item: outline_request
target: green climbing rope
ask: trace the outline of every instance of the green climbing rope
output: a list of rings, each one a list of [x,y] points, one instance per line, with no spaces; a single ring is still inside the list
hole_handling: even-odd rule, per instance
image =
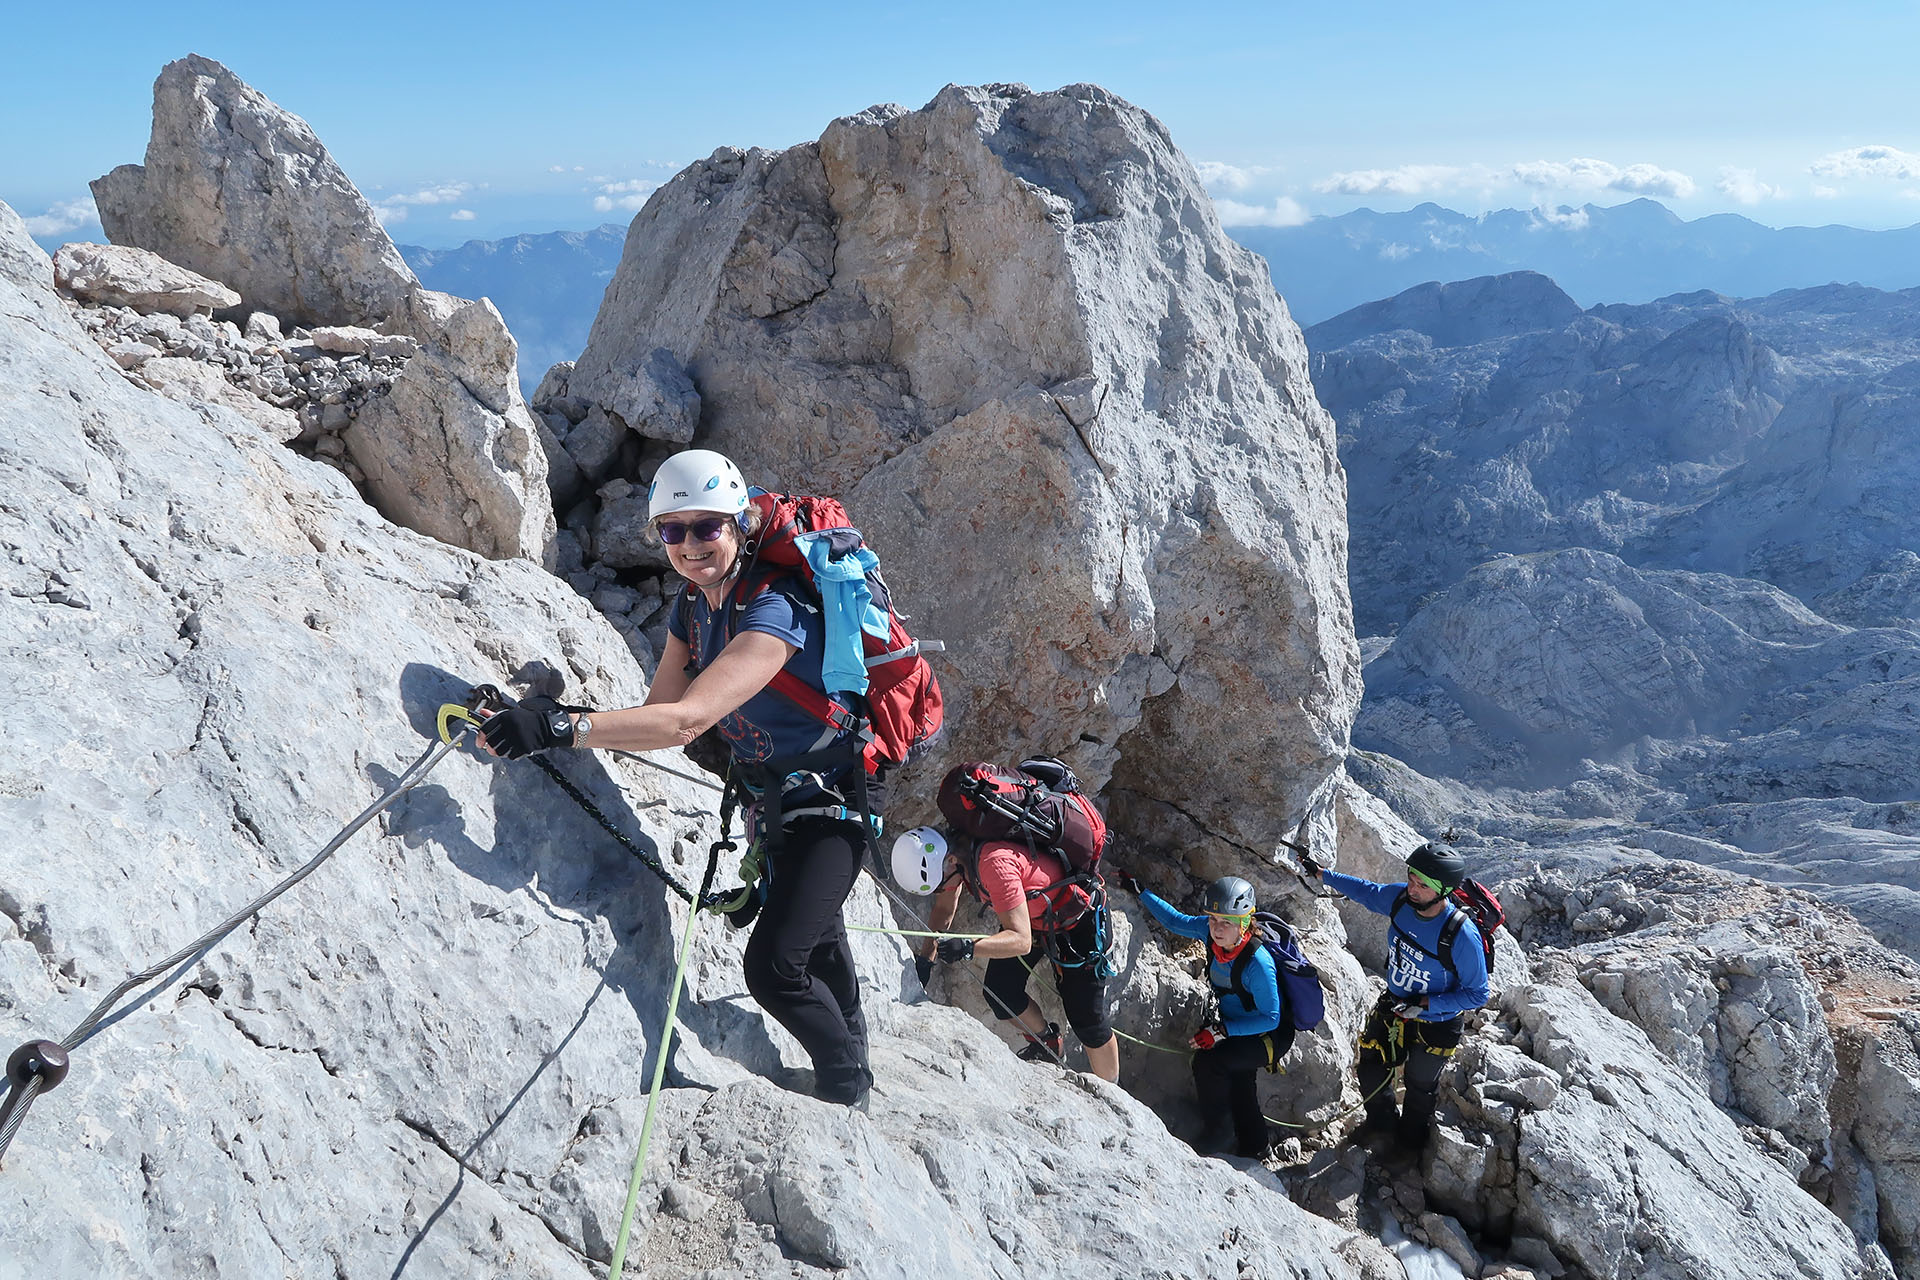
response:
[[[665,1018],[658,1040],[655,1065],[640,1138],[629,1181],[623,1212],[609,1269],[610,1280],[618,1280],[622,1272],[624,1258],[644,1171],[644,1165],[670,1050],[678,1003],[693,938],[702,912],[690,908],[680,947]],[[703,898],[709,890],[717,868],[720,845],[716,844],[711,851],[700,891]]]

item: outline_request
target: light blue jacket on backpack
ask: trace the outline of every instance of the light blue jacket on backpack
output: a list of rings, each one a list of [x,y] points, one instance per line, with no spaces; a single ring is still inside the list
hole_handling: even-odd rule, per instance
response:
[[[821,678],[826,691],[865,694],[869,686],[862,630],[884,641],[890,636],[887,616],[873,604],[866,574],[880,565],[877,556],[863,545],[835,560],[829,540],[818,533],[796,535],[794,542],[808,561],[821,600],[826,639]]]

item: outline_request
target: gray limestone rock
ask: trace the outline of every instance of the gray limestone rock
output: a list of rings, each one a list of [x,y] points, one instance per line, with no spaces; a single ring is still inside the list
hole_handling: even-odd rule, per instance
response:
[[[176,265],[157,254],[131,246],[76,243],[62,245],[54,257],[55,281],[64,290],[81,300],[99,305],[128,307],[143,314],[159,312],[181,317],[239,306],[242,296],[219,282]]]
[[[483,299],[462,305],[441,329],[447,340],[412,357],[386,396],[370,403],[342,435],[354,461],[364,470],[373,501],[390,519],[445,542],[494,558],[522,557],[550,564],[556,527],[547,487],[545,452],[539,446],[538,429],[512,381],[512,341],[492,304]],[[480,370],[506,374],[490,386],[474,376]]]
[[[145,166],[123,166],[93,184],[109,237],[236,284],[250,304],[311,330],[311,350],[399,359],[424,345],[429,358],[411,360],[392,396],[374,403],[346,436],[352,460],[388,519],[485,555],[550,562],[555,530],[543,451],[517,385],[515,343],[491,303],[457,298],[421,288],[366,203],[305,122],[278,107],[215,61],[193,55],[168,65],[156,82],[153,129]]]
[[[1198,178],[1155,119],[1101,89],[1084,84],[1045,94],[1014,86],[947,89],[921,111],[881,107],[833,122],[818,141],[779,152],[721,150],[673,179],[640,212],[568,391],[632,426],[622,406],[652,400],[663,351],[700,396],[694,444],[729,452],[756,484],[841,497],[883,558],[889,582],[918,633],[949,645],[939,668],[948,697],[949,738],[916,778],[937,779],[945,762],[1055,750],[1106,793],[1113,815],[1157,845],[1193,847],[1208,866],[1268,857],[1338,768],[1357,691],[1357,659],[1344,600],[1343,481],[1328,420],[1310,393],[1302,341],[1254,257],[1224,236]]]
[[[124,165],[92,183],[103,226],[113,244],[138,246],[236,288],[249,303],[298,324],[378,324],[399,310],[417,283],[372,210],[304,121],[277,106],[214,60],[192,55],[166,65],[154,85],[154,127],[144,165]]]
[[[637,1138],[686,909],[534,768],[456,752],[306,880],[78,1048],[70,1078],[29,1112],[0,1177],[10,1251],[50,1275],[591,1277],[605,1267]],[[435,708],[478,679],[543,684],[600,706],[639,702],[647,684],[620,637],[565,585],[523,560],[491,561],[379,521],[335,470],[300,458],[221,406],[183,407],[129,383],[53,292],[49,267],[13,211],[0,204],[0,482],[13,498],[0,513],[0,670],[63,712],[18,726],[0,770],[0,1031],[8,1043],[68,1031],[123,974],[169,952],[290,872],[394,782],[431,740]],[[739,937],[703,916],[693,944],[632,1256],[647,1273],[913,1275],[1382,1276],[1378,1249],[1295,1208],[1269,1174],[1195,1156],[1119,1089],[1020,1061],[960,1011],[896,1003],[912,972],[895,940],[855,934],[879,1081],[867,1114],[824,1105],[780,1086],[804,1057],[744,996]],[[554,764],[680,880],[697,881],[714,833],[712,792],[631,762],[569,752]],[[884,923],[878,894],[862,885],[848,908],[853,923]]]
[[[1539,1238],[1558,1256],[1590,1275],[1629,1275],[1677,1280],[1722,1273],[1734,1258],[1742,1275],[1791,1278],[1888,1276],[1885,1259],[1862,1255],[1845,1226],[1801,1191],[1781,1169],[1750,1152],[1740,1131],[1635,1028],[1610,1016],[1583,991],[1548,985],[1512,987],[1500,996],[1502,1021],[1515,1043],[1471,1039],[1461,1052],[1457,1095],[1463,1129],[1486,1135],[1485,1145],[1459,1143],[1442,1127],[1431,1162],[1446,1174],[1429,1180],[1429,1198],[1470,1225]],[[1555,1089],[1529,1097],[1523,1083],[1545,1073]],[[1441,1190],[1449,1185],[1479,1192],[1461,1202]]]

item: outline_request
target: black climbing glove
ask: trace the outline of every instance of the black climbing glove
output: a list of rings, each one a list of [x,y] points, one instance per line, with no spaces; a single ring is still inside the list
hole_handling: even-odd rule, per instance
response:
[[[914,959],[915,970],[919,981],[924,989],[930,982],[934,967],[934,960],[932,956],[922,955],[916,955]]]
[[[482,736],[495,753],[508,759],[516,759],[537,751],[574,745],[574,730],[571,716],[549,695],[536,695],[525,700],[515,707],[498,713],[486,720],[481,729]]]
[[[1126,871],[1115,868],[1114,873],[1115,882],[1137,898],[1143,893],[1143,887],[1136,877]]]
[[[1296,851],[1297,860],[1306,875],[1315,879],[1319,878],[1325,867],[1308,851],[1302,849]]]
[[[974,955],[975,940],[970,938],[944,938],[939,941],[936,948],[938,958],[942,963],[951,964],[972,959]]]

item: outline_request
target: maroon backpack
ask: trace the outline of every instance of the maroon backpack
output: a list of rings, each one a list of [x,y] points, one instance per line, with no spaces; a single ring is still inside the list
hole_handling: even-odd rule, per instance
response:
[[[939,787],[937,803],[952,832],[969,838],[976,855],[979,844],[990,841],[1024,843],[1031,852],[1056,855],[1067,867],[1066,879],[1028,895],[1043,898],[1046,905],[1036,926],[1051,930],[1071,928],[1094,902],[1094,892],[1100,885],[1099,863],[1108,837],[1105,821],[1066,764],[1051,758],[1034,758],[1014,768],[982,762],[965,763],[950,770]]]

